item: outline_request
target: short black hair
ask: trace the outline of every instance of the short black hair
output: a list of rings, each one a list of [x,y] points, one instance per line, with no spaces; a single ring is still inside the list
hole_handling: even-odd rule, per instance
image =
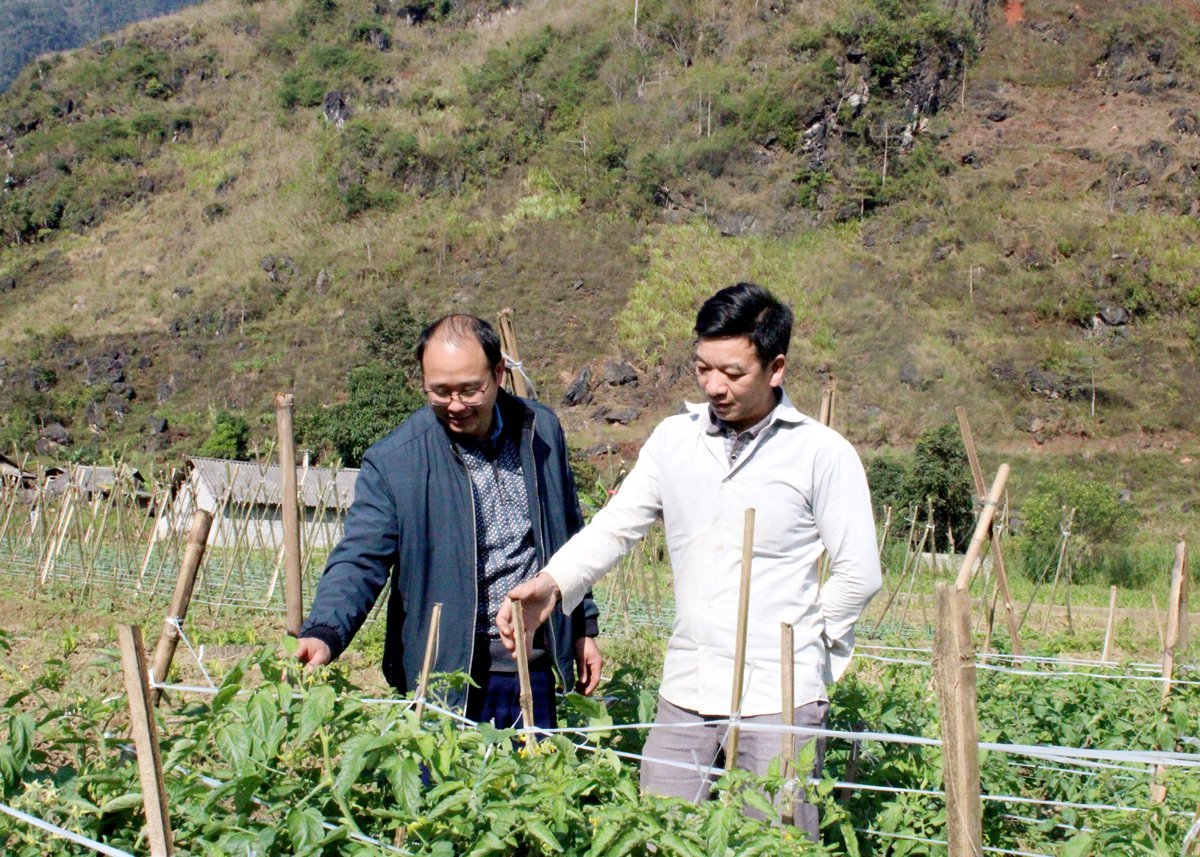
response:
[[[482,348],[490,368],[493,372],[503,359],[500,340],[494,328],[485,320],[469,314],[451,314],[442,317],[428,325],[420,334],[415,349],[416,358],[423,371],[423,355],[429,342],[436,338],[452,343],[460,343],[465,339],[474,338]]]
[[[699,339],[713,339],[746,336],[752,341],[761,364],[766,367],[777,355],[786,355],[791,335],[793,316],[791,309],[779,301],[763,287],[749,282],[740,282],[719,291],[704,302],[697,315],[694,331]]]

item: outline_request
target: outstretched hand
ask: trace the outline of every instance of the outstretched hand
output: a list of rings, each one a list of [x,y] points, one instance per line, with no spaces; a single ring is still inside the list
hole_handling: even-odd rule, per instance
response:
[[[532,642],[537,628],[548,618],[559,598],[559,591],[553,579],[547,574],[539,573],[535,577],[511,590],[496,616],[496,623],[502,643],[509,652],[516,652],[515,630],[513,612],[513,603],[521,603],[525,637],[524,645],[527,652],[532,650]]]
[[[295,654],[296,659],[305,664],[307,671],[311,672],[318,667],[329,663],[332,659],[332,653],[329,645],[319,638],[311,637],[303,637],[299,639]]]

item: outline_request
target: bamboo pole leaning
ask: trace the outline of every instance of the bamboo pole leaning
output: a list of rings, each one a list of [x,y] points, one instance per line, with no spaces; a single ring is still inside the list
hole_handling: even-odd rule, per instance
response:
[[[1187,544],[1182,538],[1176,545],[1176,558],[1171,574],[1171,591],[1167,611],[1167,627],[1162,659],[1162,676],[1161,705],[1165,717],[1170,716],[1166,710],[1173,683],[1176,651],[1180,640],[1180,630],[1184,617],[1185,605],[1184,600],[1187,572]],[[1155,768],[1154,780],[1151,786],[1151,799],[1154,804],[1161,804],[1166,800],[1167,789],[1163,781],[1165,774],[1165,767],[1160,765]]]
[[[794,683],[794,628],[790,623],[782,622],[781,629],[781,722],[784,727],[794,727],[795,702]],[[799,786],[790,782],[797,773],[795,769],[795,734],[786,730],[782,736],[781,759],[781,776],[785,783],[784,804],[782,808],[782,822],[786,828],[794,824],[797,791]]]
[[[127,694],[129,699],[131,727],[136,749],[137,761],[147,824],[147,833],[152,857],[169,857],[173,852],[173,838],[170,822],[157,733],[150,696],[141,629],[133,625],[120,625],[119,630],[120,649]]]
[[[278,451],[282,480],[282,507],[285,569],[285,595],[287,614],[287,633],[293,637],[298,636],[303,620],[303,598],[301,570],[300,520],[296,476],[293,418],[294,396],[288,393],[275,393],[275,413],[279,447]]]
[[[507,383],[511,391],[516,395],[523,398],[529,397],[529,389],[520,356],[514,324],[514,312],[512,308],[507,307],[500,310],[498,317],[498,323],[502,349],[506,362],[505,374]]]
[[[1017,618],[1009,584],[1002,543],[1000,539],[993,536],[992,545],[992,554],[996,575],[996,584],[1004,608],[1013,655],[1021,655],[1022,651],[1019,634],[1020,626]],[[986,501],[986,488],[983,474],[973,436],[965,408],[960,406],[955,409],[978,500],[981,504]]]
[[[733,682],[730,715],[732,722],[728,732],[726,744],[726,764],[729,769],[736,767],[740,734],[739,723],[742,704],[743,686],[748,628],[749,603],[755,520],[755,508],[749,508],[745,510],[743,546],[736,633]]]
[[[165,682],[180,638],[180,626],[186,617],[195,584],[198,570],[202,562],[213,517],[211,513],[199,509],[194,512],[192,525],[187,537],[187,545],[170,605],[155,652],[152,671],[154,685],[151,695],[151,704],[157,706],[163,694],[159,685]]]
[[[430,624],[421,673],[416,691],[416,705],[415,712],[418,723],[422,720],[425,707],[429,676],[437,657],[441,616],[443,606],[441,602],[436,602],[433,606],[430,620]]]
[[[528,642],[525,637],[525,631],[522,602],[510,598],[513,617],[514,633],[516,644],[515,649],[519,686],[519,702],[522,713],[522,721],[526,732],[524,737],[527,746],[536,745],[537,739],[534,730],[535,726],[528,657]]]

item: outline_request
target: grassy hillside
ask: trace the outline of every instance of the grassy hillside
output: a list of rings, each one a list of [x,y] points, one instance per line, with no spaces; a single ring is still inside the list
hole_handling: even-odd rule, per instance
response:
[[[74,48],[132,22],[173,12],[197,0],[76,0],[64,3],[51,0],[5,0],[0,5],[0,91],[4,90],[17,76],[21,69],[40,54]]]
[[[1196,500],[1196,385],[1200,347],[1200,97],[1200,23],[1186,11],[1147,2],[1046,2],[1031,6],[1027,26],[1008,29],[982,2],[974,19],[937,1],[849,0],[820,4],[654,0],[632,2],[307,0],[214,0],[27,71],[0,103],[0,135],[11,155],[0,208],[0,442],[29,451],[51,423],[65,426],[70,444],[40,438],[47,454],[88,458],[114,450],[164,459],[197,448],[224,409],[246,414],[255,439],[269,436],[271,391],[294,388],[301,411],[345,399],[350,369],[378,359],[380,322],[406,305],[418,319],[461,308],[487,315],[513,305],[527,369],[552,404],[584,365],[622,357],[638,369],[638,385],[595,384],[592,404],[561,409],[576,444],[637,441],[688,392],[689,322],[700,297],[738,278],[757,278],[794,303],[800,316],[790,372],[793,397],[814,413],[823,380],[838,380],[836,424],[865,450],[909,446],[923,429],[952,420],[955,405],[967,407],[988,464],[1016,455],[1028,483],[1038,470],[1079,466],[1134,492],[1134,502],[1156,530],[1188,526]],[[625,427],[595,416],[604,404],[642,411]]]

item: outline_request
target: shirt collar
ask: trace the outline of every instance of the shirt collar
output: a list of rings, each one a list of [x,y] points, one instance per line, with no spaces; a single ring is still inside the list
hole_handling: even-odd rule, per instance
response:
[[[811,419],[796,409],[787,394],[782,388],[779,388],[779,399],[774,409],[759,423],[749,429],[753,436],[757,436],[764,429],[775,421],[797,424],[811,421]],[[687,412],[694,416],[702,430],[710,434],[722,434],[725,425],[713,413],[710,405],[706,402],[696,403],[685,401],[684,405]]]

